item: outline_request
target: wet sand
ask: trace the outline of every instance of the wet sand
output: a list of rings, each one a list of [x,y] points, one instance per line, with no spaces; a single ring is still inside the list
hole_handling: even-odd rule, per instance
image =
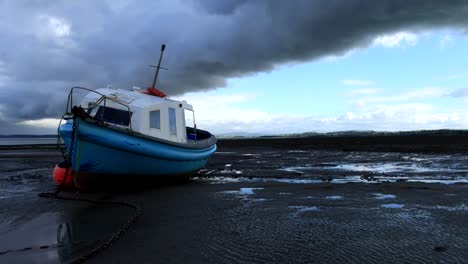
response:
[[[127,232],[108,248],[90,259],[88,263],[259,263],[280,262],[303,263],[426,263],[431,262],[468,263],[468,184],[468,158],[463,152],[437,153],[344,151],[339,149],[318,149],[305,147],[297,142],[290,146],[247,145],[220,142],[217,152],[202,173],[186,183],[168,184],[121,192],[64,193],[69,196],[132,202],[141,205],[143,213]],[[13,249],[33,248],[0,254],[0,263],[51,263],[70,262],[98,247],[115,234],[134,212],[129,208],[120,206],[38,198],[37,193],[54,190],[51,174],[52,168],[61,155],[51,147],[24,147],[0,149],[0,252]]]

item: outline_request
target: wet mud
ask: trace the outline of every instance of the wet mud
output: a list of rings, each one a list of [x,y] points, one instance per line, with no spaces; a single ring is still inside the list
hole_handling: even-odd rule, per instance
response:
[[[181,263],[264,263],[279,262],[302,263],[468,263],[468,157],[464,153],[390,152],[345,151],[330,149],[235,146],[220,144],[220,148],[203,171],[187,182],[146,186],[137,190],[77,193],[69,191],[63,195],[101,200],[118,200],[139,203],[143,209],[143,213],[127,232],[108,248],[90,259],[88,263]],[[51,177],[52,168],[61,156],[52,147],[24,147],[0,150],[0,263],[68,263],[100,246],[118,231],[133,213],[131,209],[120,206],[39,198],[36,194],[56,189]]]

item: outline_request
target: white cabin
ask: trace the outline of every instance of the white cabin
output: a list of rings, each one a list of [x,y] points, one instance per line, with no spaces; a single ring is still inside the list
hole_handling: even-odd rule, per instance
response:
[[[162,98],[144,93],[138,89],[134,89],[133,91],[108,88],[96,89],[96,93],[92,92],[85,96],[81,103],[81,107],[88,109],[88,113],[92,116],[102,120],[107,123],[114,125],[120,128],[128,128],[135,132],[148,136],[179,143],[187,143],[186,119],[185,112],[190,111],[187,115],[188,119],[194,118],[192,106],[184,101],[180,101],[172,100],[166,97]],[[103,94],[107,99],[101,100]]]

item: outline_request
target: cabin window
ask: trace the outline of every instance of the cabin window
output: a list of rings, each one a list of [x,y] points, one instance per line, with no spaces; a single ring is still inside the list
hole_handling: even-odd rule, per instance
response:
[[[185,123],[186,127],[187,139],[192,140],[196,140],[197,138],[195,128],[195,119],[193,110],[188,109],[184,109]]]
[[[94,117],[105,122],[111,123],[124,126],[129,126],[132,113],[126,110],[122,110],[108,107],[100,106],[99,106],[98,110],[95,116]]]
[[[150,111],[150,128],[159,129],[160,129],[160,110],[156,110],[154,111]]]
[[[175,109],[171,108],[169,108],[169,122],[170,134],[173,135],[177,135],[176,122],[176,114]]]
[[[195,119],[193,110],[185,109],[184,108],[185,125],[188,127],[194,127],[195,125]]]

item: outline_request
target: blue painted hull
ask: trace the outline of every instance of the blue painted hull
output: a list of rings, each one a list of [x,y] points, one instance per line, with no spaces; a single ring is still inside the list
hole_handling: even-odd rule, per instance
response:
[[[94,124],[85,121],[78,118],[76,121],[76,127],[75,140],[72,158],[72,166],[74,173],[83,174],[112,175],[120,176],[127,175],[156,176],[187,175],[195,172],[204,167],[210,157],[216,150],[215,144],[206,148],[200,149],[186,148],[144,138]],[[64,140],[68,150],[69,149],[71,140],[72,130],[72,123],[67,123],[60,126],[59,133]]]

